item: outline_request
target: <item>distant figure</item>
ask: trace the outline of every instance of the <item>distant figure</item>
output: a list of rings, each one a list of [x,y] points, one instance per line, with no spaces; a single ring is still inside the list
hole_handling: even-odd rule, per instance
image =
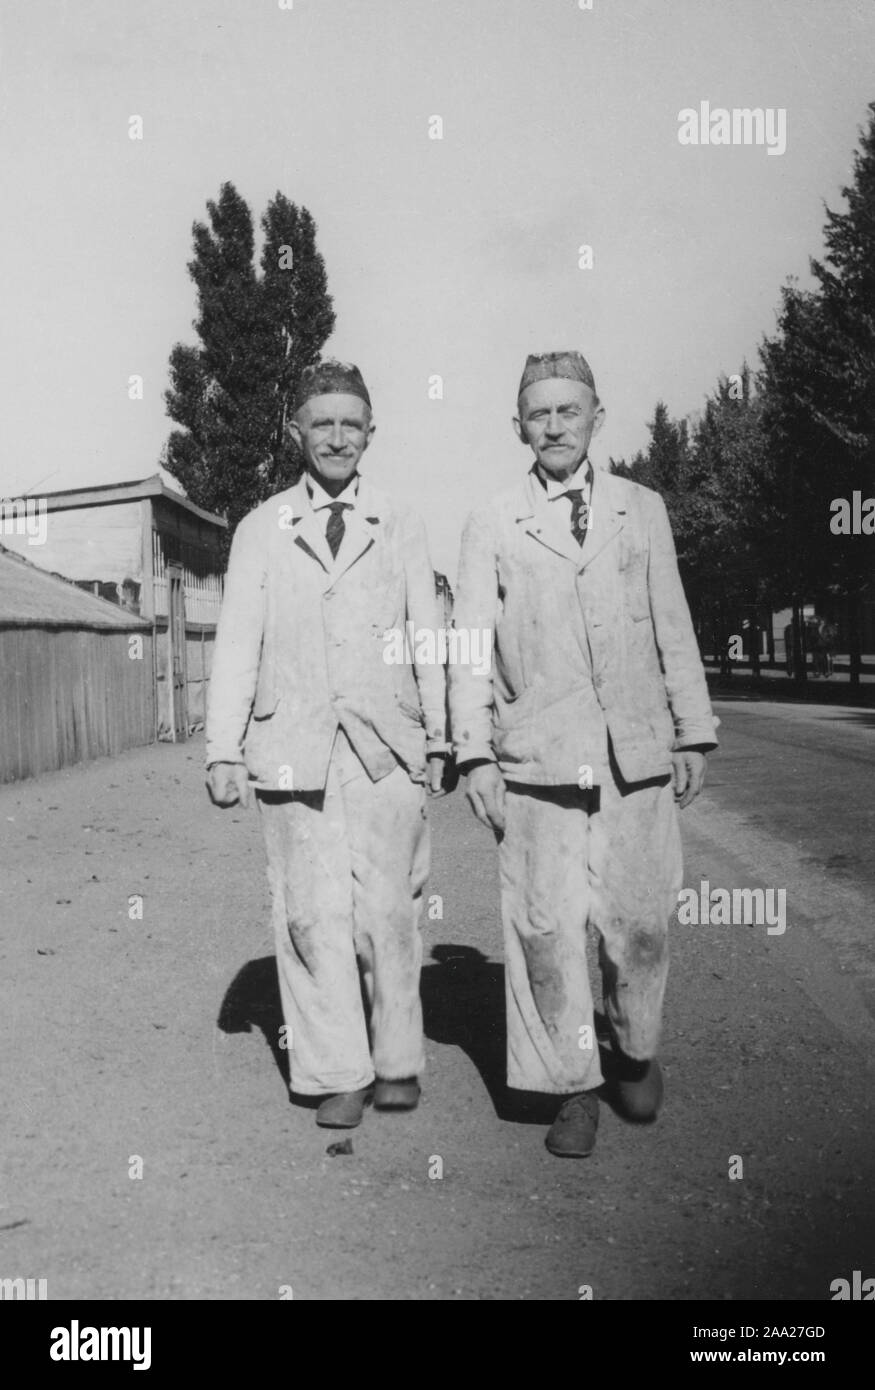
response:
[[[784,629],[785,657],[785,664],[788,677],[792,679],[795,671],[794,654],[794,640],[793,623],[788,623]]]
[[[833,658],[837,633],[835,625],[821,617],[813,620],[809,626],[810,630],[810,637],[809,642],[813,655],[813,675],[829,678],[833,672]]]

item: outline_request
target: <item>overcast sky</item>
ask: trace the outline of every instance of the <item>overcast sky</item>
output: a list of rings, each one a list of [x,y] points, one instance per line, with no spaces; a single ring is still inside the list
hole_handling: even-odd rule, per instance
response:
[[[0,229],[3,331],[0,496],[115,481],[153,474],[168,429],[162,398],[170,346],[193,339],[194,291],[187,274],[192,224],[225,179],[233,181],[258,217],[277,188],[314,214],[336,308],[337,330],[325,350],[360,364],[374,400],[378,431],[364,465],[374,482],[413,501],[428,522],[434,563],[454,576],[464,513],[526,469],[526,455],[510,428],[517,383],[527,352],[577,346],[588,356],[609,414],[594,457],[628,456],[646,440],[646,422],[660,396],[678,416],[698,408],[721,372],[732,373],[772,328],[781,285],[791,273],[807,281],[808,256],[822,249],[823,201],[837,207],[874,88],[875,6],[867,0],[596,0],[590,12],[573,0],[296,0],[288,11],[275,0],[6,0],[0,28],[0,137],[4,206]],[[678,112],[706,100],[713,106],[785,108],[788,149],[778,157],[759,147],[689,147],[678,143]],[[128,400],[128,376],[144,377],[144,400]],[[444,377],[444,400],[427,397],[432,374]],[[578,268],[578,247],[593,246],[593,269]],[[133,114],[143,117],[143,141],[127,137]],[[443,118],[444,139],[428,139],[433,115]]]

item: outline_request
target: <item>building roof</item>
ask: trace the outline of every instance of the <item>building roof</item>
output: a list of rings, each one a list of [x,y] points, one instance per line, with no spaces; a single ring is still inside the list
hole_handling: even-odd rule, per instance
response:
[[[45,500],[48,512],[100,505],[108,505],[151,497],[163,497],[172,503],[221,528],[227,528],[227,521],[222,517],[199,507],[180,493],[167,486],[158,472],[146,479],[44,493],[24,494]]]
[[[136,615],[87,592],[68,580],[40,569],[29,561],[0,545],[0,628],[80,628],[100,630],[137,630],[150,629],[151,625]]]

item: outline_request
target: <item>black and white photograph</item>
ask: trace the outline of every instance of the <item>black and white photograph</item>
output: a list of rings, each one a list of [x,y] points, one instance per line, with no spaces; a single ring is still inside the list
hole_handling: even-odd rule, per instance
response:
[[[219,1304],[260,1304],[258,1339],[301,1333],[295,1302],[577,1302],[606,1367],[610,1337],[643,1369],[714,1362],[841,1365],[860,1316],[831,1306],[875,1299],[875,5],[854,0],[6,0],[0,17],[2,364],[0,526],[0,1303],[23,1368],[90,1361],[167,1374],[175,1306],[197,1304],[220,1339]]]

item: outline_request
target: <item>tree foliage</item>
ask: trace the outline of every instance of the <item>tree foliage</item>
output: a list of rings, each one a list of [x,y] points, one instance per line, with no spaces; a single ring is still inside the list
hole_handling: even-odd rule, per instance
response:
[[[722,378],[693,425],[671,418],[664,401],[656,405],[647,449],[627,464],[611,462],[614,470],[662,493],[673,523],[681,570],[694,611],[719,626],[759,607],[847,601],[853,678],[858,674],[860,602],[875,577],[875,538],[867,535],[835,535],[831,528],[834,499],[875,496],[875,103],[854,161],[854,184],[842,190],[846,211],[827,210],[824,259],[810,261],[814,287],[804,290],[791,281],[783,289],[775,333],[761,343],[759,371],[754,375],[746,364],[734,378]]]
[[[315,361],[336,323],[323,260],[316,246],[316,226],[309,212],[277,192],[262,217],[263,246],[257,271],[253,219],[248,205],[230,182],[222,185],[218,200],[207,202],[208,222],[193,224],[194,256],[187,267],[197,290],[196,346],[176,344],[170,353],[170,385],[165,395],[169,417],[181,428],[171,431],[161,462],[181,482],[192,502],[228,517],[229,537],[239,519],[258,503],[300,477],[301,459],[287,429],[290,402],[303,368]]]
[[[783,526],[782,567],[792,589],[814,595],[840,593],[856,598],[873,577],[872,537],[834,535],[829,527],[832,500],[860,491],[866,496],[875,495],[875,103],[870,108],[870,120],[854,160],[854,183],[841,191],[848,207],[844,212],[827,211],[825,259],[809,262],[817,287],[805,292],[792,283],[784,288],[777,332],[763,342],[761,384],[764,397],[764,428],[769,446],[771,496]]]

